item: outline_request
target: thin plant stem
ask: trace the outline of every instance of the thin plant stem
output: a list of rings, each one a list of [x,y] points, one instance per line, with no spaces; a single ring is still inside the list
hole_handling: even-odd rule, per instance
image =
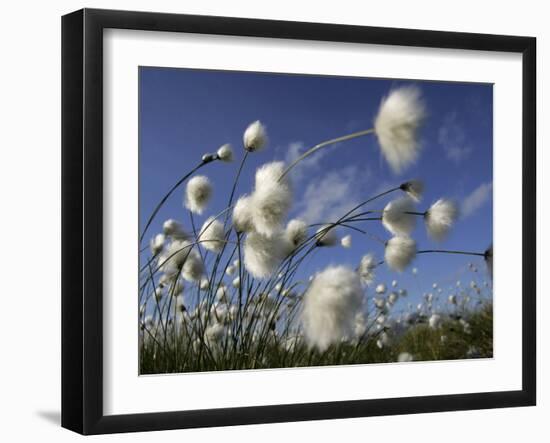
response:
[[[368,135],[374,133],[374,128],[364,130],[332,139],[322,142],[314,146],[307,151],[295,160],[285,169],[281,175],[278,180],[279,181],[293,168],[301,161],[310,155],[323,148],[337,143]]]

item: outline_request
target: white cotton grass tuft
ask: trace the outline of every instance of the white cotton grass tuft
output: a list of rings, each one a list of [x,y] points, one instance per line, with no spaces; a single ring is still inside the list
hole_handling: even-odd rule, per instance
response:
[[[289,254],[293,252],[302,244],[306,241],[308,237],[307,224],[302,220],[296,219],[292,219],[287,224],[284,232],[284,236],[287,247],[287,253]]]
[[[406,352],[399,353],[397,361],[400,362],[409,362],[413,361],[413,357],[410,353]]]
[[[200,255],[195,249],[190,249],[188,256],[183,264],[181,272],[182,277],[186,280],[190,282],[196,282],[200,283],[204,274],[205,270],[204,264]]]
[[[251,152],[255,152],[260,150],[264,148],[268,141],[266,129],[264,125],[258,120],[250,124],[245,131],[243,137],[243,142],[245,150]]]
[[[233,226],[236,231],[240,233],[244,232],[248,232],[252,230],[252,200],[251,196],[243,195],[237,201],[234,206],[232,216]]]
[[[167,281],[171,276],[173,277],[179,270],[187,259],[191,249],[191,244],[185,240],[176,240],[174,239],[166,246],[162,254],[158,255],[158,265],[160,270],[165,273]]]
[[[381,283],[376,286],[375,291],[378,294],[384,294],[386,291],[386,285],[383,283]]]
[[[213,217],[209,217],[204,223],[201,229],[199,236],[199,240],[202,246],[206,249],[215,252],[219,252],[222,250],[225,243],[225,234],[223,224],[218,220]]]
[[[252,195],[252,206],[251,211],[253,228],[258,232],[266,236],[271,236],[282,229],[282,224],[288,213],[292,202],[292,191],[288,177],[281,178],[285,168],[284,162],[277,161],[265,164],[256,171],[254,191]]]
[[[232,148],[230,144],[224,144],[217,150],[216,154],[218,159],[225,162],[232,162],[233,160],[233,152]]]
[[[405,236],[395,236],[386,243],[385,252],[385,261],[390,268],[395,271],[402,272],[412,261],[415,258],[417,249],[416,247],[416,243],[412,238]]]
[[[382,218],[382,224],[388,231],[395,235],[409,235],[414,229],[416,222],[416,215],[409,213],[415,211],[415,206],[414,202],[410,197],[406,196],[407,197],[402,197],[392,201],[387,204],[383,211]]]
[[[163,224],[163,231],[166,236],[175,239],[181,240],[185,240],[189,239],[189,236],[184,229],[181,223],[174,219],[167,219]]]
[[[162,252],[166,238],[165,234],[160,233],[158,234],[157,234],[151,239],[150,244],[151,253],[155,256]]]
[[[211,198],[212,194],[212,185],[207,176],[199,175],[191,178],[187,183],[185,195],[185,207],[192,212],[198,214],[202,214]]]
[[[244,252],[244,265],[247,271],[255,278],[266,278],[272,275],[277,269],[284,255],[284,246],[282,238],[278,236],[267,237],[257,232],[250,232],[245,238],[243,250]]]
[[[402,190],[411,198],[416,202],[420,202],[424,191],[424,185],[422,181],[418,180],[409,180],[401,185],[400,188]]]
[[[348,234],[341,239],[341,246],[348,249],[352,247],[352,236]]]
[[[361,260],[358,269],[358,273],[360,277],[362,284],[369,285],[373,283],[375,278],[375,273],[374,271],[377,265],[377,263],[374,254],[370,253],[364,255]]]
[[[328,247],[335,246],[338,242],[338,237],[335,230],[333,226],[329,224],[325,224],[319,228],[316,232],[316,242],[317,246],[321,246]]]
[[[336,343],[353,334],[356,316],[361,310],[363,303],[363,293],[358,275],[352,270],[344,266],[330,266],[315,276],[304,296],[301,319],[306,339],[310,347],[315,347],[323,353],[332,343]]]
[[[417,139],[417,131],[425,116],[425,107],[421,98],[420,89],[414,86],[407,86],[392,90],[388,96],[383,99],[374,122],[374,127],[381,149],[382,153],[394,172],[399,173],[416,161],[420,150],[420,145]]]
[[[433,329],[439,329],[442,323],[442,319],[440,315],[435,313],[431,315],[429,319],[429,327]]]
[[[441,241],[445,239],[449,231],[458,217],[459,213],[457,205],[453,201],[446,199],[439,199],[429,208],[425,215],[426,228],[431,238],[437,241]]]

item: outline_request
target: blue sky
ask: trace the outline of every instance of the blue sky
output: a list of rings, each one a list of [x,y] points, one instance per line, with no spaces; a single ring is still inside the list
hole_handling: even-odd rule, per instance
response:
[[[404,81],[400,80],[213,71],[141,67],[139,80],[140,182],[140,227],[144,224],[157,202],[178,179],[199,162],[203,152],[214,152],[223,143],[232,143],[236,157],[233,163],[216,162],[201,170],[214,182],[214,196],[207,212],[196,220],[198,225],[224,208],[237,167],[243,155],[242,134],[249,123],[258,119],[267,126],[269,145],[265,150],[249,155],[236,195],[251,191],[255,169],[262,164],[275,160],[290,160],[304,150],[324,140],[371,127],[382,98],[393,88],[414,83],[421,89],[428,115],[420,134],[423,149],[418,162],[398,176],[394,174],[382,157],[375,137],[368,136],[325,149],[302,164],[292,175],[296,203],[290,215],[304,217],[312,223],[326,221],[372,195],[413,178],[422,179],[425,185],[424,197],[418,208],[423,211],[440,196],[455,199],[462,208],[462,216],[445,243],[436,244],[428,238],[420,218],[413,234],[420,249],[438,248],[483,251],[492,243],[492,194],[493,158],[492,110],[493,94],[491,84]],[[383,267],[377,272],[378,280],[388,284],[394,279],[410,291],[409,301],[414,302],[436,282],[446,287],[461,279],[467,283],[473,278],[467,266],[470,261],[485,269],[480,258],[448,255],[425,254],[417,257],[411,268],[399,275]],[[363,254],[371,251],[383,258],[383,246],[357,233],[352,232],[353,246],[350,250],[339,247],[319,250],[302,271],[309,274],[330,264],[348,264],[355,267]],[[163,220],[174,217],[189,227],[189,216],[182,204],[183,186],[165,205],[148,231],[147,239],[160,230]],[[366,222],[363,227],[384,240],[391,237],[378,222]],[[389,199],[380,199],[371,209],[382,209]],[[412,267],[419,269],[416,278],[411,273]],[[479,281],[487,279],[486,275],[478,273]]]

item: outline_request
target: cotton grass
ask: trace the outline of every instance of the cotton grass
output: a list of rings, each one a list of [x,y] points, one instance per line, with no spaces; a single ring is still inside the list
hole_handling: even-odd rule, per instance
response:
[[[374,128],[380,144],[382,153],[394,172],[399,173],[416,161],[420,150],[420,145],[417,139],[417,132],[426,114],[420,91],[416,86],[406,86],[391,91],[389,95],[382,100],[379,110],[374,122]]]
[[[385,260],[388,266],[394,271],[401,272],[412,262],[416,255],[416,243],[412,238],[405,236],[395,236],[386,243],[385,252]]]
[[[363,299],[363,293],[358,275],[352,270],[343,266],[330,266],[315,276],[304,297],[304,304],[301,318],[306,339],[310,347],[315,347],[323,353],[331,344],[336,343],[353,332],[356,314],[361,310]]]
[[[185,198],[185,207],[192,212],[198,214],[202,214],[211,198],[212,194],[212,185],[207,176],[199,175],[190,179],[187,184]]]
[[[437,241],[441,241],[445,239],[449,231],[458,217],[458,207],[453,201],[446,199],[439,199],[428,210],[425,215],[426,228],[430,237]]]

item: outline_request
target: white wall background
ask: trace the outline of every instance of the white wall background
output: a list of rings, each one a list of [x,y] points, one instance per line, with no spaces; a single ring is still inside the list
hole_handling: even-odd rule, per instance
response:
[[[189,2],[110,0],[68,1],[54,0],[49,2],[6,2],[2,6],[0,88],[0,140],[1,250],[2,288],[0,295],[0,433],[1,441],[72,441],[84,438],[59,428],[60,400],[60,15],[84,7],[111,8],[369,25],[536,36],[538,40],[538,69],[539,227],[549,223],[550,199],[541,197],[549,195],[549,180],[542,177],[543,168],[550,168],[543,151],[544,122],[550,121],[550,96],[542,80],[550,76],[550,34],[544,2],[529,0],[492,3],[467,0],[451,3],[436,1],[355,2],[348,0],[328,3],[285,0],[267,2],[240,0],[208,0]],[[275,442],[300,440],[331,441],[348,439],[421,442],[442,441],[446,442],[483,441],[546,440],[550,434],[550,385],[545,376],[550,370],[549,352],[550,328],[541,315],[550,305],[543,295],[550,289],[550,280],[541,275],[550,261],[548,236],[539,229],[539,345],[539,407],[360,419],[120,435],[94,438],[101,441],[219,441],[244,443],[250,441]]]

